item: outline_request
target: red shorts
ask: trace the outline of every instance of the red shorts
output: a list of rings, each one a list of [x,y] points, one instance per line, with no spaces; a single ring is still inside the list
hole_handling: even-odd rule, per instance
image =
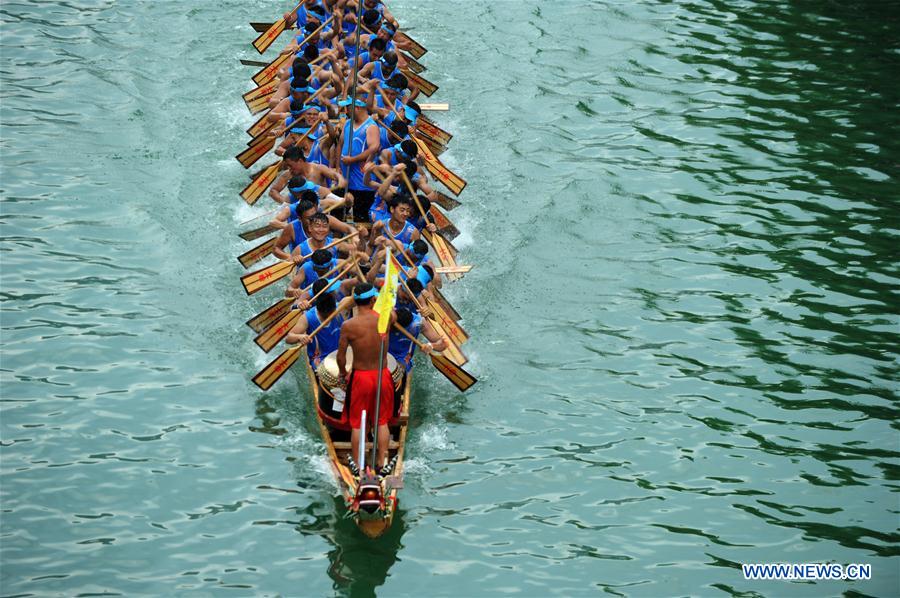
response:
[[[366,410],[367,426],[371,424],[375,416],[375,407],[378,379],[378,370],[353,370],[347,389],[347,393],[350,406],[349,415],[351,428],[358,430],[361,426],[362,411]],[[386,425],[393,415],[394,391],[394,386],[390,371],[385,367],[382,371],[381,394],[379,412],[379,425]]]

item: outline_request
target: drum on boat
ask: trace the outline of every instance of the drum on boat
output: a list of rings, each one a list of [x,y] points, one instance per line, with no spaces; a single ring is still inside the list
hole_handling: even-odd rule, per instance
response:
[[[337,362],[337,350],[324,357],[315,372],[324,390],[330,394],[333,388],[343,386],[339,377]],[[399,389],[406,369],[389,353],[385,353],[386,361],[385,365],[391,373],[394,384],[394,391]],[[347,360],[346,367],[348,371],[352,370],[352,349],[348,348],[347,353]]]

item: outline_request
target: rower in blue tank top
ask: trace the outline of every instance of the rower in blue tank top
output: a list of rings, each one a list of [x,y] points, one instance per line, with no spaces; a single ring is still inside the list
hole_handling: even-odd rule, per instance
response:
[[[388,203],[390,215],[389,220],[376,222],[373,226],[372,233],[376,242],[380,235],[387,239],[399,242],[404,246],[419,238],[419,231],[407,220],[412,210],[412,203],[407,196],[396,196]]]
[[[399,331],[392,329],[389,336],[389,343],[388,352],[400,363],[404,364],[407,373],[411,370],[414,345],[413,341]],[[423,319],[418,315],[413,315],[408,309],[402,309],[397,311],[397,324],[403,327],[414,337],[418,337],[421,331]]]
[[[318,366],[322,359],[331,353],[337,351],[341,327],[344,321],[342,316],[338,315],[317,333],[312,342],[307,345],[307,350],[310,361],[314,366]],[[327,305],[335,303],[333,298],[329,301],[320,301],[324,294],[316,301],[316,306],[306,311],[304,315],[307,321],[307,330],[311,332],[316,330],[320,326],[322,321],[328,314],[323,317],[320,313],[319,304],[323,303]]]
[[[283,221],[277,218],[270,222],[271,225],[282,229],[273,249],[273,253],[279,260],[291,260],[290,253],[301,243],[308,238],[305,228],[307,222],[317,211],[316,205],[307,199],[301,199],[295,212],[298,218],[293,220]]]

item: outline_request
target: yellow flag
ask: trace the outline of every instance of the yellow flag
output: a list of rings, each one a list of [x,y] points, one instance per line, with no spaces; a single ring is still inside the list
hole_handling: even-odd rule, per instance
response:
[[[391,258],[391,248],[387,247],[385,280],[374,306],[374,310],[379,314],[378,329],[378,334],[385,334],[389,326],[391,312],[395,305],[396,301],[398,278],[398,273]]]

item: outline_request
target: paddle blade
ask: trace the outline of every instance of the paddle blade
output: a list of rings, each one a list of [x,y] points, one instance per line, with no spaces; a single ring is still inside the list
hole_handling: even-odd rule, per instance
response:
[[[409,54],[403,52],[399,52],[400,54],[406,62],[409,69],[413,72],[418,74],[423,72],[428,69]]]
[[[266,235],[267,234],[279,230],[278,228],[267,224],[267,225],[242,233],[238,236],[243,239],[247,241],[251,241]]]
[[[476,383],[477,379],[461,367],[455,364],[443,355],[430,355],[433,366],[457,387],[460,391],[464,392]]]
[[[269,64],[267,62],[259,61],[252,60],[240,59],[240,63],[243,65],[248,66],[263,67]]]
[[[420,115],[416,123],[416,130],[431,138],[440,144],[445,146],[448,145],[453,135],[437,126],[434,122],[424,115]]]
[[[294,56],[289,53],[284,55],[281,55],[259,71],[251,79],[258,85],[262,85],[272,80],[279,70]]]
[[[444,153],[447,149],[447,147],[438,143],[438,142],[423,134],[420,131],[418,135],[421,141],[424,142],[435,156],[439,156]]]
[[[447,211],[451,211],[462,204],[458,201],[439,191],[435,191],[435,195],[433,203],[438,205]]]
[[[291,298],[285,298],[268,307],[264,310],[247,321],[245,324],[256,332],[260,332],[269,327],[291,309],[292,304],[294,300]]]
[[[450,317],[457,321],[461,319],[461,316],[437,288],[432,288],[430,291],[437,302],[446,313]]]
[[[241,255],[237,258],[243,267],[247,268],[251,265],[261,260],[271,254],[277,240],[277,237],[273,237]]]
[[[281,162],[278,162],[265,170],[242,190],[240,194],[243,199],[250,205],[254,205],[262,195],[278,177]]]
[[[441,306],[435,302],[428,300],[428,305],[431,309],[433,317],[448,336],[453,340],[456,345],[461,345],[465,343],[469,340],[469,336],[458,322],[445,312]]]
[[[451,240],[459,236],[460,232],[450,219],[436,206],[431,206],[431,213],[434,220],[434,223],[440,234],[447,240]]]
[[[294,266],[293,262],[285,262],[283,261],[278,263],[247,274],[241,277],[241,282],[247,294],[252,295],[289,275],[292,271]]]
[[[270,327],[257,336],[254,341],[263,351],[267,353],[281,341],[290,331],[299,320],[304,312],[301,310],[291,310],[280,318]]]
[[[254,29],[254,31],[258,33],[262,33],[268,30],[272,26],[272,22],[250,22],[250,26]]]
[[[414,58],[418,59],[422,57],[428,50],[423,46],[403,32],[399,31],[395,34],[395,38],[399,41],[407,43],[411,46],[409,52]]]
[[[466,186],[467,182],[444,166],[437,157],[433,154],[425,143],[420,139],[413,137],[420,151],[424,154],[426,169],[437,179],[441,181],[454,195],[458,196]]]
[[[262,33],[254,40],[253,45],[259,54],[263,54],[285,29],[286,24],[284,18],[280,18],[271,25],[266,31]]]
[[[416,86],[426,97],[430,97],[440,88],[436,84],[413,72],[409,69],[401,69],[401,71],[407,78],[411,87]]]
[[[269,128],[271,124],[268,120],[268,113],[266,113],[257,120],[251,127],[246,130],[247,134],[252,138],[256,138],[261,133]]]
[[[279,380],[288,369],[296,362],[300,355],[300,347],[292,347],[283,352],[258,373],[254,376],[252,380],[261,390],[266,391]]]
[[[269,107],[269,99],[274,95],[274,91],[261,96],[246,104],[252,116],[270,108]]]
[[[281,82],[274,79],[243,94],[242,97],[246,104],[249,106],[252,101],[262,96],[267,95],[276,91]]]
[[[248,148],[235,157],[245,168],[248,168],[258,161],[263,156],[269,152],[274,146],[276,141],[274,137],[270,137],[268,141],[263,142]]]

